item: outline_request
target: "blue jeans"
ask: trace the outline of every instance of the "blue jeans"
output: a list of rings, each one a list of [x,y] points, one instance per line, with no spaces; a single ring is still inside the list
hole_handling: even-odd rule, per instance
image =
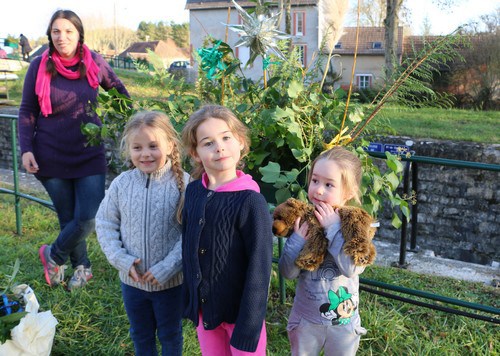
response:
[[[51,257],[58,265],[63,265],[69,258],[73,267],[81,265],[87,268],[91,266],[87,254],[86,237],[93,232],[95,225],[95,215],[104,196],[105,186],[105,174],[72,179],[48,178],[39,177],[39,179],[49,195],[53,203],[57,213],[60,227],[60,232],[57,238],[51,245]]]
[[[160,342],[162,350],[162,356],[173,355],[182,355],[183,342],[182,327],[182,287],[180,286],[156,292],[149,292],[121,283],[122,292],[125,309],[129,319],[130,325],[130,333],[134,346],[136,356],[143,356],[158,355],[156,344],[156,333]]]

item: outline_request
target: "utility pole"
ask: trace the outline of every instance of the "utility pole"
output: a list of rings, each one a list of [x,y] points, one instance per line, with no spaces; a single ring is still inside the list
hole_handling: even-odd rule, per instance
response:
[[[115,56],[117,56],[117,36],[116,19],[116,2],[114,2],[114,46]]]

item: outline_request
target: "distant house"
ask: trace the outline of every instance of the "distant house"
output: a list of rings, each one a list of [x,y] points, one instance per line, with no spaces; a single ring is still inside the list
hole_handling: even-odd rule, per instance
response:
[[[357,89],[371,88],[376,82],[380,82],[384,79],[385,55],[385,29],[382,27],[360,27],[358,39],[354,84]],[[336,85],[343,87],[348,87],[350,83],[356,45],[356,27],[346,27],[343,34],[335,46],[333,53],[341,57],[334,58],[334,70],[340,78]],[[401,62],[403,51],[403,27],[398,28],[397,48],[396,52],[399,64]]]
[[[168,68],[172,62],[180,60],[189,60],[190,58],[189,50],[178,47],[172,39],[168,38],[166,41],[162,40],[142,42],[135,42],[124,51],[117,56],[123,58],[143,59],[141,60],[147,59],[149,50],[159,56],[163,61],[165,68]]]
[[[249,57],[249,49],[242,47],[234,48],[234,44],[239,40],[238,35],[232,31],[226,31],[226,24],[238,24],[242,22],[240,16],[230,0],[187,0],[186,5],[190,18],[190,39],[192,55],[202,47],[207,36],[227,42],[234,50],[237,57],[245,64]],[[318,0],[291,0],[291,25],[292,45],[300,48],[303,66],[307,67],[318,53],[322,42],[322,35],[320,31],[320,21],[318,9]],[[355,84],[357,88],[367,88],[383,78],[385,42],[383,27],[360,27]],[[333,61],[335,70],[340,79],[336,86],[349,86],[354,56],[356,28],[344,28],[344,33],[335,47],[333,54],[338,54]],[[243,70],[246,76],[256,79],[262,77],[262,62],[259,56],[253,66]],[[401,59],[403,44],[403,28],[400,26],[398,33],[398,43],[397,54],[400,61]],[[237,1],[239,5],[246,9],[255,7],[255,3],[247,1]],[[283,18],[280,25],[280,31],[285,31],[285,22]],[[275,12],[279,9],[275,7]]]
[[[249,49],[244,47],[233,48],[239,37],[231,30],[227,31],[225,24],[241,24],[241,17],[230,0],[186,0],[186,8],[189,12],[190,37],[191,51],[194,57],[196,50],[203,47],[205,39],[209,36],[227,43],[234,49],[236,57],[245,65],[249,57]],[[302,55],[302,61],[305,67],[311,62],[314,51],[318,49],[318,13],[317,6],[318,0],[291,0],[291,9],[293,45],[300,47]],[[252,67],[244,69],[245,76],[256,79],[262,77],[262,61],[259,56]],[[246,9],[255,7],[255,2],[243,1],[237,1],[238,5]],[[285,31],[285,23],[284,18],[281,22],[280,30]],[[228,7],[230,10],[228,19]]]

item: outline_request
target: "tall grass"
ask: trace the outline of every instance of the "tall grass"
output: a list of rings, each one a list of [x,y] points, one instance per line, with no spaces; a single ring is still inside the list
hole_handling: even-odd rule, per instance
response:
[[[133,347],[128,334],[128,322],[122,303],[117,273],[107,262],[93,234],[88,240],[89,255],[93,265],[94,277],[85,288],[69,293],[61,286],[52,289],[45,283],[37,252],[40,245],[52,242],[58,232],[57,219],[53,212],[34,203],[22,199],[23,236],[16,235],[13,197],[0,193],[0,242],[2,249],[0,256],[0,285],[4,285],[1,276],[10,273],[16,257],[20,259],[21,267],[14,282],[29,284],[35,292],[42,310],[51,310],[58,322],[51,355],[133,355]],[[362,337],[358,355],[500,355],[500,328],[494,324],[415,306],[365,292],[361,292],[360,314],[368,334]],[[479,283],[471,283],[452,279],[427,276],[392,267],[373,266],[367,269],[362,277],[460,299],[475,303],[499,307],[499,290]],[[276,265],[273,270],[266,322],[268,333],[268,355],[290,355],[286,330],[287,317],[293,300],[294,281],[286,281],[287,298],[284,306],[280,302]],[[200,355],[194,328],[190,322],[184,321],[184,355]],[[73,273],[69,268],[66,275]]]

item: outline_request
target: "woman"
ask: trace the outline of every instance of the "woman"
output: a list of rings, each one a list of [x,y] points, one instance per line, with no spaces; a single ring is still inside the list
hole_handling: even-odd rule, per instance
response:
[[[104,196],[106,167],[104,146],[89,146],[80,128],[82,124],[91,122],[100,126],[101,122],[94,110],[96,105],[99,85],[106,90],[116,88],[119,92],[128,96],[127,90],[108,64],[101,56],[89,50],[84,43],[84,31],[81,19],[71,10],[59,10],[52,15],[47,31],[49,48],[42,56],[34,58],[28,69],[25,79],[18,121],[22,163],[27,172],[34,174],[41,182],[51,198],[58,216],[61,231],[55,241],[50,245],[42,245],[38,251],[43,265],[46,282],[52,287],[64,281],[65,262],[70,259],[74,274],[68,282],[68,289],[83,287],[92,276],[91,264],[87,255],[86,238],[94,229],[94,218],[100,203]]]

